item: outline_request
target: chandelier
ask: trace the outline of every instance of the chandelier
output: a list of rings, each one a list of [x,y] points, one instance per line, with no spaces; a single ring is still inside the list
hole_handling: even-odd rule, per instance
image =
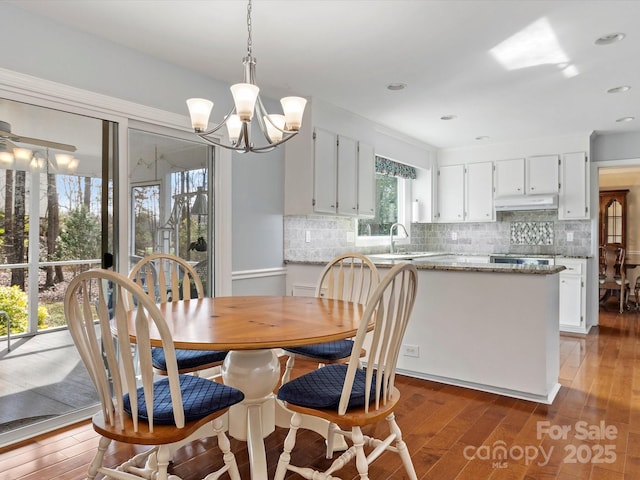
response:
[[[306,103],[306,99],[299,97],[285,97],[280,100],[284,114],[269,114],[266,110],[259,95],[259,88],[256,84],[255,68],[256,60],[252,53],[252,29],[251,18],[252,0],[249,0],[247,8],[247,28],[248,32],[247,51],[247,56],[243,58],[244,72],[244,81],[230,87],[234,102],[234,106],[219,124],[208,130],[209,117],[214,105],[210,100],[199,98],[192,98],[187,100],[192,125],[195,134],[207,142],[214,145],[240,152],[268,152],[297,134],[300,128]],[[227,127],[230,144],[223,143],[211,135],[220,130],[223,126]],[[255,122],[265,138],[255,145],[251,137],[252,131],[251,126]]]

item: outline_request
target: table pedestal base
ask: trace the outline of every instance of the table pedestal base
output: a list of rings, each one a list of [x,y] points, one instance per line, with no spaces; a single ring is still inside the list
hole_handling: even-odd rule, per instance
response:
[[[222,368],[222,377],[225,384],[240,389],[245,395],[244,401],[230,408],[229,413],[229,435],[236,439],[247,442],[252,480],[267,480],[266,454],[263,439],[274,431],[276,426],[289,429],[292,414],[275,397],[273,393],[280,379],[280,362],[274,350],[261,350],[230,351],[225,358]],[[328,422],[315,417],[303,416],[302,428],[314,431],[326,438],[328,434]],[[347,446],[343,436],[335,438],[335,451],[345,450]]]

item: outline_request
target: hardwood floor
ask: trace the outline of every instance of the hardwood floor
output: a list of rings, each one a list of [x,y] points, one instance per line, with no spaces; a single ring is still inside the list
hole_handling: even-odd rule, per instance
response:
[[[562,480],[580,480],[639,479],[640,472],[640,314],[628,311],[621,315],[613,309],[600,314],[601,325],[586,336],[562,335],[560,345],[560,380],[563,387],[551,406],[405,377],[397,381],[403,397],[397,416],[420,479]],[[86,422],[39,438],[0,453],[0,480],[33,479],[65,480],[82,479],[97,447],[97,437],[90,424]],[[216,443],[208,440],[189,445],[178,452],[173,472],[186,480],[201,478],[197,472],[206,470],[210,460],[206,451]],[[300,462],[326,468],[330,462],[323,457],[323,441],[318,435],[305,431],[298,438],[307,448],[293,452]],[[371,466],[371,479],[406,479],[397,456],[387,453]],[[271,479],[286,431],[278,429],[266,441]],[[246,444],[232,439],[232,447],[240,466],[242,478],[250,478]],[[111,445],[107,461],[113,465],[132,455],[133,449],[125,445]],[[354,479],[358,476],[353,466],[341,470],[340,479]],[[298,361],[295,373],[314,366]],[[292,474],[287,478],[302,478]]]

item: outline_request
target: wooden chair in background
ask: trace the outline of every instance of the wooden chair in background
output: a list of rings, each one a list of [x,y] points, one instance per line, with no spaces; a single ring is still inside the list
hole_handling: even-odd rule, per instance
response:
[[[202,282],[194,268],[182,258],[168,254],[159,253],[143,257],[133,268],[128,277],[141,286],[146,293],[154,299],[154,303],[162,303],[201,298],[205,296]],[[221,365],[228,352],[212,350],[191,350],[177,349],[176,355],[179,373],[194,373]],[[154,347],[152,351],[153,365],[157,374],[166,375],[166,360],[162,348]]]
[[[348,253],[337,256],[327,264],[321,274],[316,287],[315,296],[365,304],[379,282],[379,276],[375,264],[366,256],[356,253]],[[353,341],[349,339],[305,346],[283,348],[285,353],[288,357],[284,373],[282,377],[282,383],[289,381],[296,358],[303,358],[318,362],[321,365],[348,362],[352,355]],[[367,352],[363,350],[359,356],[364,356]]]
[[[110,478],[167,480],[179,478],[168,474],[168,466],[174,449],[195,438],[216,436],[224,464],[217,469],[220,474],[227,472],[232,480],[240,479],[235,457],[231,451],[222,416],[233,405],[242,401],[244,396],[241,391],[205,378],[179,374],[171,334],[163,317],[154,300],[139,286],[123,275],[111,271],[95,269],[82,273],[72,280],[65,295],[64,307],[70,333],[100,397],[101,410],[93,416],[93,429],[101,435],[97,453],[89,468],[88,479],[94,479],[98,472]],[[135,445],[148,445],[153,447],[119,466],[111,468],[102,464],[106,451],[113,440]],[[167,365],[167,376],[156,381],[152,366],[149,324],[154,324],[162,341]],[[138,354],[133,354],[128,329],[129,299],[134,299],[136,307],[134,316]],[[112,334],[116,337],[121,348],[117,349]],[[113,300],[113,309],[108,305]]]
[[[400,393],[394,385],[396,366],[404,334],[413,308],[417,284],[417,269],[413,264],[403,263],[397,265],[384,277],[367,302],[353,348],[355,355],[361,350],[370,324],[375,324],[365,369],[360,368],[357,362],[328,365],[301,376],[282,385],[277,396],[293,414],[277,467],[274,480],[283,480],[289,470],[309,479],[335,479],[334,474],[354,458],[361,479],[368,479],[368,466],[386,450],[399,454],[409,479],[418,480],[400,429],[395,420],[394,411],[400,399]],[[291,465],[291,452],[295,446],[297,432],[301,424],[302,414],[321,418],[330,421],[329,434],[327,438],[327,458],[333,457],[333,442],[336,435],[343,435],[351,440],[352,444],[325,472],[318,472],[311,468]],[[384,419],[388,422],[389,434],[383,440],[363,434],[362,427],[372,426]],[[351,427],[350,431],[343,431],[338,425]],[[370,435],[380,430],[369,428]],[[365,448],[373,450],[369,455],[365,454]]]
[[[628,299],[629,286],[629,282],[625,274],[625,250],[621,246],[614,244],[607,244],[600,247],[600,273],[599,277],[600,299],[600,304],[603,305],[610,296],[612,291],[617,291],[619,294],[619,310],[622,314]]]

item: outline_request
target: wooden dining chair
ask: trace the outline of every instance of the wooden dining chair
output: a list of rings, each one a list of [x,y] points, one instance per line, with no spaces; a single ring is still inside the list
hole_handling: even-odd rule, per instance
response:
[[[376,265],[366,256],[356,253],[346,253],[335,257],[324,267],[316,287],[315,296],[360,303],[364,304],[380,281]],[[353,342],[350,338],[342,340],[295,347],[288,347],[283,349],[288,356],[284,373],[282,377],[282,383],[288,382],[297,357],[319,362],[319,366],[337,363],[347,363],[351,357]],[[366,351],[362,350],[359,356],[366,356]]]
[[[87,479],[94,479],[98,472],[110,478],[167,480],[180,478],[167,473],[172,451],[193,438],[216,436],[223,461],[217,462],[219,474],[227,472],[232,480],[240,479],[235,457],[231,451],[222,416],[233,405],[242,401],[245,395],[239,390],[204,378],[179,374],[171,334],[161,313],[154,301],[139,286],[123,275],[111,271],[94,269],[80,274],[71,281],[65,296],[64,309],[70,333],[100,398],[101,410],[93,416],[93,428],[100,436],[98,450],[89,468]],[[103,462],[107,449],[113,440],[134,445],[149,445],[153,447],[116,467],[107,467]],[[167,365],[167,376],[155,381],[151,355],[150,328],[158,332],[165,354]],[[128,314],[135,324],[138,353],[133,355],[128,328]],[[135,300],[136,309],[132,312],[127,303],[129,299]],[[114,307],[109,309],[109,290]],[[116,348],[113,334],[121,348]],[[110,289],[102,288],[107,283]]]
[[[613,244],[601,245],[601,272],[599,276],[599,287],[601,291],[600,302],[602,305],[610,295],[611,291],[619,291],[619,310],[622,314],[627,303],[630,287],[626,275],[624,261],[625,263],[625,249],[619,245]]]
[[[136,263],[128,276],[158,303],[174,302],[180,300],[187,300],[205,297],[202,281],[196,271],[185,259],[169,254],[158,253],[144,257]],[[196,374],[200,371],[218,366],[222,364],[228,352],[213,350],[189,350],[177,349],[176,355],[179,373],[192,373]],[[154,347],[152,351],[153,365],[157,374],[166,375],[166,359],[162,348]]]
[[[289,470],[309,479],[338,479],[332,475],[354,458],[360,480],[368,479],[369,465],[386,450],[399,454],[409,479],[418,480],[408,450],[394,416],[394,411],[400,399],[400,393],[394,385],[397,362],[404,334],[413,308],[417,284],[417,268],[409,263],[402,263],[394,266],[382,280],[367,302],[353,346],[354,352],[359,352],[365,342],[368,326],[375,324],[365,368],[360,368],[357,363],[327,365],[290,381],[280,387],[277,396],[293,414],[277,467],[274,480],[283,480]],[[297,432],[301,425],[303,415],[309,415],[330,421],[329,433],[327,437],[327,458],[332,458],[334,436],[341,434],[351,440],[352,445],[322,473],[311,468],[291,465],[291,452],[295,446]],[[388,422],[389,434],[382,439],[363,434],[362,428],[367,426],[370,435],[381,430],[372,426],[384,419]],[[339,425],[351,427],[350,431],[343,430]],[[367,454],[365,448],[373,450]]]

